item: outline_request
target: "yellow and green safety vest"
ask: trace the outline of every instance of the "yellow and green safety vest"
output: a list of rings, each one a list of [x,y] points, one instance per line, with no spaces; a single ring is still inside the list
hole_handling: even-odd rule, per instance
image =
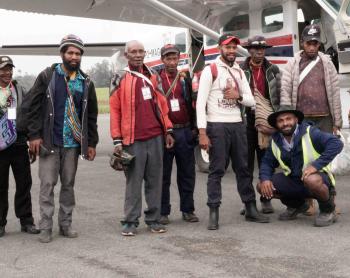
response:
[[[303,159],[303,170],[314,161],[320,157],[320,155],[316,150],[313,145],[310,134],[310,126],[308,126],[305,135],[303,135],[301,139],[302,143]],[[285,164],[281,157],[281,151],[280,149],[273,139],[272,139],[271,143],[271,147],[273,154],[279,163],[281,168],[282,168],[284,174],[287,176],[291,173],[291,169]],[[332,185],[335,186],[335,180],[333,175],[331,172],[331,168],[329,163],[327,166],[323,167],[321,171],[327,173],[330,179]]]

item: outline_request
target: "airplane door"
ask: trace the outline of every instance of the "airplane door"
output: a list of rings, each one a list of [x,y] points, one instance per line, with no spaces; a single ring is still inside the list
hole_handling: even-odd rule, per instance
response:
[[[339,73],[350,73],[350,0],[344,0],[341,6],[337,17],[333,26],[338,51],[339,67]]]

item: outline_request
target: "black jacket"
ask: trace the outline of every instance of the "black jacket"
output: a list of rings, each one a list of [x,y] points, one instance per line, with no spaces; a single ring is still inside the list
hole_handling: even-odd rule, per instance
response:
[[[53,136],[54,114],[55,113],[53,104],[55,88],[55,80],[54,75],[57,64],[53,64],[52,66],[47,68],[39,74],[33,86],[30,90],[30,107],[28,113],[28,135],[30,140],[41,138],[43,141],[43,145],[49,152],[53,152]],[[97,122],[98,108],[95,88],[93,83],[86,74],[81,71],[80,72],[85,79],[84,86],[82,116],[82,131],[81,154],[83,158],[87,158],[87,150],[89,146],[95,148],[98,142]]]
[[[262,66],[265,76],[265,81],[267,92],[266,96],[271,102],[272,108],[276,111],[278,110],[280,103],[281,79],[281,74],[279,69],[277,65],[271,64],[265,57]],[[240,66],[244,72],[253,92],[253,86],[251,80],[252,73],[249,62],[251,58],[249,56]],[[250,109],[246,109],[247,115],[247,120],[248,124],[251,122],[249,118],[255,114],[251,115],[252,113]]]

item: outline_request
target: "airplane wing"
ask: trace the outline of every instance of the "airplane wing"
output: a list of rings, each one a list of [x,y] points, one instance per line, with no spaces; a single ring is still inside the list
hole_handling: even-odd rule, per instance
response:
[[[57,56],[59,53],[59,44],[37,44],[35,45],[4,45],[0,46],[0,54],[3,55],[52,55]],[[84,56],[99,57],[110,57],[119,51],[124,52],[125,42],[119,43],[88,43],[84,44]]]
[[[73,0],[44,0],[0,0],[0,7],[3,9],[29,12],[62,15],[91,18],[120,21],[180,27],[188,27],[170,16],[166,16],[155,8],[149,0]],[[222,26],[234,15],[243,10],[248,11],[250,1],[242,0],[163,0],[158,1],[168,6],[215,31],[219,31],[220,26]],[[227,14],[231,16],[224,16]]]

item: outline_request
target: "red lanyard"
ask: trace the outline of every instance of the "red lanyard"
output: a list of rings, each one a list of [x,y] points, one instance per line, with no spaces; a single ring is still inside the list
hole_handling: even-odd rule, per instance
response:
[[[174,85],[171,91],[172,91],[172,95],[174,99],[174,97],[177,85],[177,82],[176,77],[173,82],[176,81],[175,87]],[[167,73],[165,73],[166,77],[169,87],[170,88],[172,84],[171,84],[169,79]]]

